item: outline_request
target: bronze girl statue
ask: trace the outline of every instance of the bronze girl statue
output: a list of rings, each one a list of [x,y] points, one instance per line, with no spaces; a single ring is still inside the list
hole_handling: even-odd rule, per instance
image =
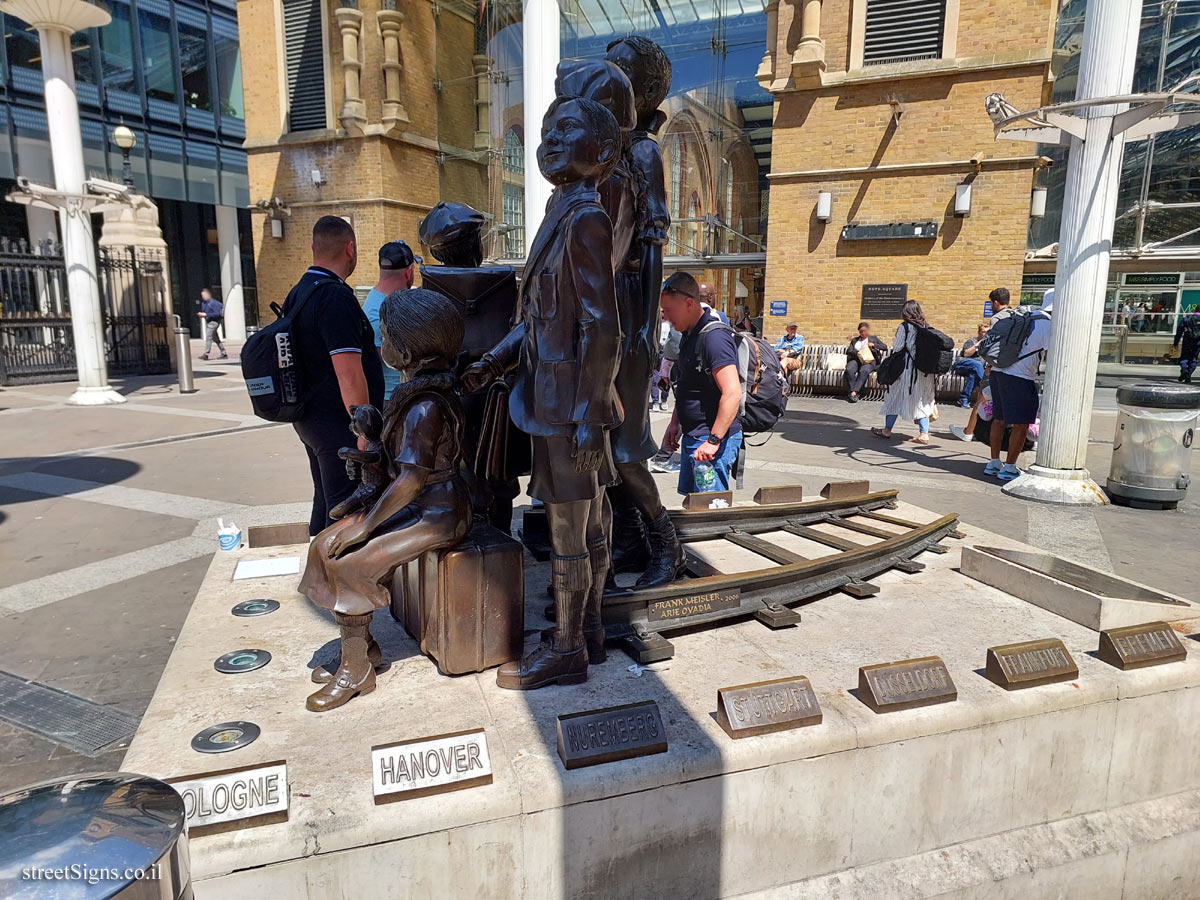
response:
[[[411,289],[389,294],[381,308],[382,354],[386,363],[401,372],[401,381],[384,408],[382,433],[383,457],[392,480],[368,509],[346,516],[317,535],[310,546],[307,564],[299,589],[317,605],[332,611],[341,631],[341,666],[307,701],[307,709],[318,712],[333,709],[375,688],[375,667],[381,663],[380,649],[368,631],[373,611],[388,605],[394,570],[427,552],[454,545],[466,535],[472,522],[471,493],[461,469],[463,414],[452,367],[463,340],[463,317],[454,301],[427,289]]]

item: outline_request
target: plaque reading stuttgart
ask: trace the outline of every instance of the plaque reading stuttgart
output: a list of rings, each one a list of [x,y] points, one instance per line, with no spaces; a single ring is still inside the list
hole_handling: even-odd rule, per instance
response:
[[[557,716],[557,750],[565,768],[572,769],[665,752],[668,748],[666,735],[657,705],[653,700],[613,707]]]
[[[943,661],[938,656],[932,656],[861,667],[859,671],[859,698],[877,713],[891,712],[957,700],[957,690]]]
[[[373,791],[376,803],[411,798],[446,791],[462,789],[492,783],[492,771],[485,732],[481,729],[472,730],[373,747],[371,753]]]
[[[689,618],[706,613],[737,608],[741,602],[740,588],[729,588],[702,594],[689,595],[650,602],[647,609],[647,619],[654,622]]]
[[[1007,689],[1012,690],[1071,680],[1078,678],[1078,667],[1060,639],[1044,639],[992,647],[987,650],[986,676],[995,683]]]
[[[1101,632],[1098,654],[1101,659],[1123,670],[1186,660],[1186,651],[1169,625],[1164,622],[1153,622],[1143,624],[1109,629]]]
[[[740,738],[818,724],[822,721],[822,713],[817,699],[809,681],[804,675],[720,688],[717,697],[717,721],[732,738]]]

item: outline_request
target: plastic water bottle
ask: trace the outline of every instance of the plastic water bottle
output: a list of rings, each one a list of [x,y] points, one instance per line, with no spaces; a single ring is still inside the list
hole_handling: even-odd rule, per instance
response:
[[[694,484],[696,492],[707,492],[715,490],[717,480],[714,466],[711,462],[701,461],[694,462]]]

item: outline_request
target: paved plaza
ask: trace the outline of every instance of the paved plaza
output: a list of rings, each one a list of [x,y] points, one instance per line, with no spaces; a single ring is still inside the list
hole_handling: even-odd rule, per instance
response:
[[[139,378],[115,383],[129,401],[121,406],[84,409],[66,406],[72,384],[0,388],[0,534],[0,670],[138,717],[144,712],[215,551],[218,517],[241,526],[306,520],[311,489],[306,458],[290,426],[265,423],[251,415],[234,348],[231,360],[196,363],[196,393],[182,396],[171,378]],[[878,421],[879,403],[849,404],[837,398],[791,398],[788,412],[766,445],[750,448],[742,500],[764,484],[802,483],[812,496],[829,480],[868,478],[875,489],[898,488],[904,500],[940,513],[957,512],[965,522],[1199,601],[1194,551],[1200,520],[1200,495],[1195,492],[1173,512],[1153,512],[1120,508],[1070,509],[1030,504],[1003,496],[998,482],[981,475],[987,448],[954,440],[947,428],[965,422],[966,411],[943,405],[930,447],[879,440],[868,431]],[[122,766],[123,745],[92,758],[0,722],[0,792],[43,778]],[[1115,417],[1115,376],[1101,376],[1092,421],[1088,465],[1101,482],[1108,468]],[[673,475],[659,475],[663,496],[675,499]],[[655,431],[660,435],[668,417],[655,413]]]

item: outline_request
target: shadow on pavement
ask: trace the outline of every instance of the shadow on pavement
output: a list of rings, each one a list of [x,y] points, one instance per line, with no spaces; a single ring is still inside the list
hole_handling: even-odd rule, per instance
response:
[[[57,484],[52,495],[65,496],[100,485],[112,485],[124,481],[142,470],[142,464],[127,459],[108,457],[85,457],[77,458],[52,456],[48,457],[28,457],[0,458],[0,476],[19,476],[24,473],[34,478],[40,475],[48,475],[81,480],[90,483],[73,489],[70,485]],[[46,492],[35,488],[31,480],[30,488],[24,488],[18,483],[10,483],[0,488],[0,503],[13,504],[47,497]]]

